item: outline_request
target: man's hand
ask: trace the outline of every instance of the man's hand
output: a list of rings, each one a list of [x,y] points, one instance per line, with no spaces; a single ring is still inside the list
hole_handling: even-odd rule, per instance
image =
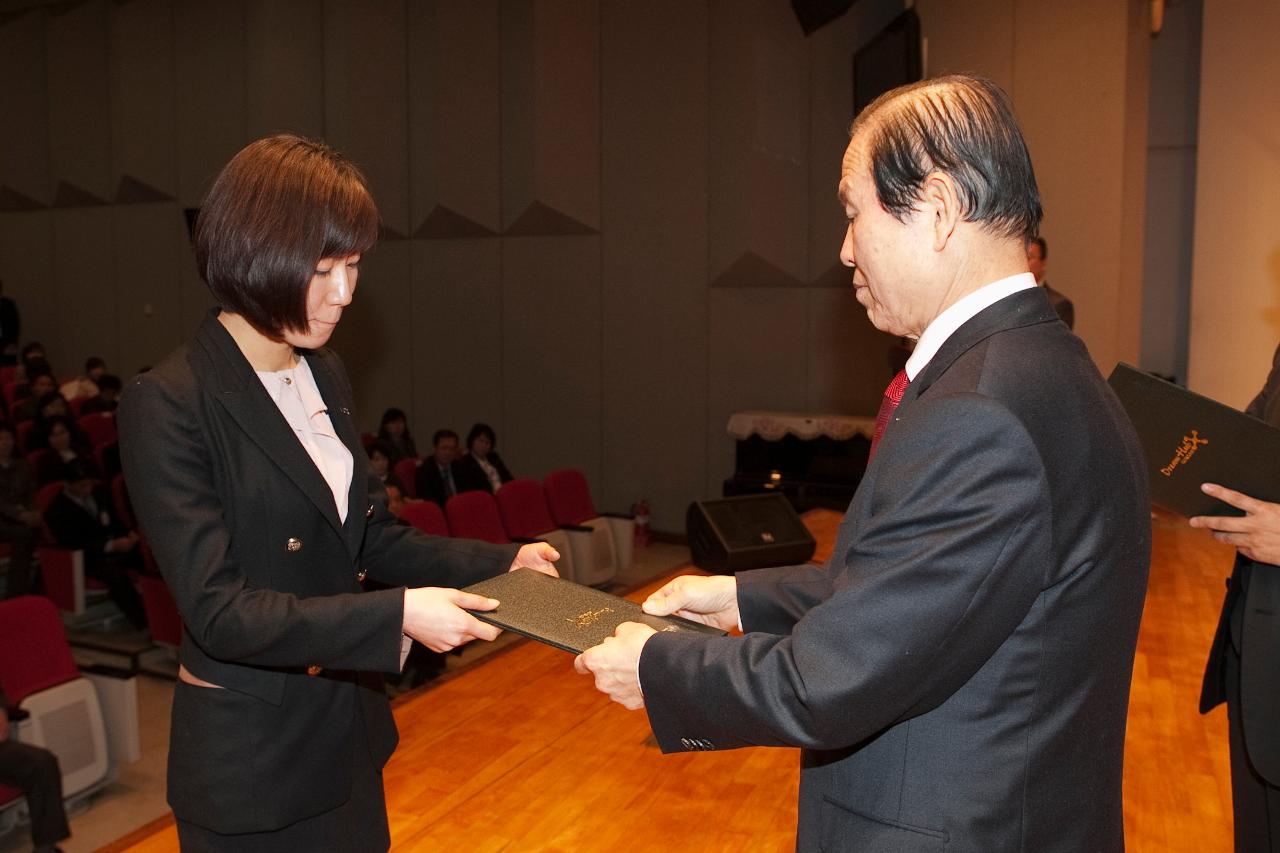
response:
[[[1280,564],[1280,504],[1259,500],[1216,484],[1206,483],[1201,486],[1203,492],[1245,512],[1244,517],[1198,516],[1190,519],[1190,526],[1212,530],[1214,538],[1221,542],[1234,545],[1244,557],[1261,563]]]
[[[499,604],[498,600],[454,589],[429,587],[405,590],[402,632],[434,651],[444,652],[476,639],[492,641],[501,633],[500,629],[477,619],[465,609],[485,611],[494,610]]]
[[[558,572],[553,562],[561,557],[559,553],[553,546],[545,542],[533,542],[521,547],[509,570],[513,571],[519,568],[529,568],[554,577],[558,577]]]
[[[740,620],[736,590],[736,577],[729,576],[683,576],[676,578],[651,595],[641,606],[647,614],[664,616],[673,614],[724,630],[729,630],[739,626]]]
[[[652,628],[639,623],[625,622],[618,626],[613,636],[607,638],[599,645],[588,649],[576,658],[574,664],[577,672],[584,675],[589,673],[594,675],[596,688],[629,710],[636,710],[645,706],[639,682],[638,671],[639,659],[645,643],[657,632]]]

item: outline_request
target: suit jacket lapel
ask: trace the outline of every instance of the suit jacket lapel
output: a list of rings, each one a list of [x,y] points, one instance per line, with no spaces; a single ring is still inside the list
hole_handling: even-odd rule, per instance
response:
[[[959,356],[994,334],[1012,329],[1057,320],[1057,315],[1043,290],[1038,287],[1013,293],[981,311],[963,324],[949,337],[919,375],[909,384],[898,409],[921,395],[941,376]]]
[[[217,319],[216,308],[204,320],[195,337],[208,359],[203,370],[197,367],[216,392],[216,398],[245,433],[308,498],[340,534],[344,531],[329,486],[230,335]]]
[[[337,435],[353,455],[353,474],[349,488],[347,517],[344,527],[344,533],[350,553],[354,556],[359,552],[367,510],[368,484],[367,456],[354,423],[351,406],[352,401],[346,397],[331,367],[329,355],[322,355],[318,352],[308,354],[307,358],[321,395],[329,408],[329,416]]]

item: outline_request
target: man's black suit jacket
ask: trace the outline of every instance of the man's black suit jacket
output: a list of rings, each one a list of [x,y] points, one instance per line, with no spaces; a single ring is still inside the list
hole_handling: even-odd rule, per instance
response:
[[[419,466],[416,473],[415,484],[417,495],[421,499],[433,501],[443,507],[450,495],[447,489],[438,464],[433,456],[427,456]],[[456,463],[451,462],[449,466],[454,484],[454,494],[461,491]]]
[[[1280,566],[1256,562],[1238,554],[1208,661],[1202,690],[1200,710],[1205,713],[1226,700],[1224,657],[1232,640],[1233,615],[1241,662],[1241,715],[1246,753],[1255,770],[1273,786],[1280,786]],[[1280,350],[1279,346],[1273,358],[1273,366],[1262,390],[1246,409],[1248,414],[1280,427]]]
[[[168,775],[169,802],[178,818],[221,833],[266,832],[335,808],[350,796],[353,749],[367,749],[377,767],[384,765],[398,741],[380,673],[399,669],[404,586],[463,586],[505,571],[518,548],[430,537],[394,522],[376,476],[371,475],[352,413],[352,393],[341,360],[327,349],[304,352],[337,434],[353,455],[354,469],[345,521],[338,516],[333,493],[213,310],[191,341],[130,383],[118,408],[121,456],[133,506],[185,622],[179,659],[194,676],[228,689],[218,690],[177,683],[174,697]],[[360,585],[365,573],[392,588],[364,593]]]
[[[126,535],[128,530],[115,514],[114,509],[104,490],[96,487],[93,494],[97,517],[82,505],[74,501],[64,490],[50,504],[43,514],[43,518],[59,547],[75,550],[84,550],[87,555],[100,555],[108,539]]]
[[[492,482],[473,456],[468,453],[462,456],[454,462],[454,473],[458,492],[481,490],[495,492]],[[513,478],[509,470],[499,455],[494,451],[487,455],[486,459],[496,470],[502,483],[510,482]]]
[[[745,637],[712,638],[661,632],[648,640],[639,665],[650,724],[664,752],[766,745],[803,747],[797,845],[800,850],[915,851],[1114,851],[1123,849],[1122,762],[1129,685],[1150,555],[1150,518],[1144,458],[1131,425],[1079,340],[1059,321],[1042,290],[1028,289],[1002,299],[961,325],[908,387],[844,518],[829,564],[740,573],[738,599]]]

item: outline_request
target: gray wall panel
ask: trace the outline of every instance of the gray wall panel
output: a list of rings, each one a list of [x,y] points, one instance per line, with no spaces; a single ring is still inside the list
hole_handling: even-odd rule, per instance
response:
[[[281,132],[290,132],[309,137],[321,137],[324,132],[323,39],[324,29],[322,0],[259,0],[248,5],[246,12],[246,129],[249,139]]]
[[[115,285],[112,210],[108,207],[85,207],[55,210],[52,214],[53,252],[52,267],[58,323],[58,332],[52,343],[44,340],[53,366],[60,376],[77,374],[82,368],[85,356],[100,355],[110,364],[118,363],[118,334],[116,319],[118,293]]]
[[[20,312],[22,342],[38,339],[50,346],[56,342],[59,325],[56,284],[53,277],[53,244],[52,211],[35,211],[23,213],[0,213],[0,277],[3,281],[5,295],[14,300]]]
[[[35,201],[46,205],[52,201],[53,183],[49,170],[49,100],[47,88],[46,44],[44,34],[47,13],[40,9],[0,25],[0,79],[5,87],[4,104],[6,123],[12,132],[0,134],[0,182]]]
[[[728,417],[736,411],[756,410],[801,412],[805,409],[809,351],[807,293],[800,288],[717,289],[710,290],[708,343],[709,347],[707,450],[708,467],[707,494],[719,494],[722,481],[733,474],[734,441],[726,432]]]
[[[497,0],[459,4],[441,0],[420,0],[409,5],[409,38],[415,49],[408,54],[411,206],[411,220],[416,230],[439,205],[495,233],[501,228],[500,204],[501,170],[501,50]]]
[[[440,428],[452,428],[465,439],[466,430],[476,421],[488,422],[500,431],[504,419],[503,396],[503,347],[504,327],[502,307],[501,252],[497,238],[462,240],[412,240],[415,280],[412,292],[412,401],[412,420],[420,452],[428,453],[431,433]]]
[[[808,60],[805,38],[788,4],[759,0],[745,3],[715,0],[710,4],[709,77],[710,81],[709,132],[710,276],[730,286],[803,284],[807,279],[808,151]],[[757,258],[748,271],[736,266],[748,254]]]
[[[137,0],[128,4],[115,6],[110,17],[110,39],[109,43],[112,176],[112,198],[116,200],[122,176],[127,175],[172,198],[176,197],[178,186],[176,123],[176,98],[173,15],[172,3],[167,0]]]
[[[502,240],[503,331],[502,336],[504,417],[498,431],[503,456],[515,475],[541,477],[550,470],[566,466],[580,467],[594,484],[601,481],[600,238],[592,236],[575,237],[531,237]]]
[[[177,2],[174,7],[175,57],[177,92],[177,138],[179,162],[179,202],[185,207],[197,207],[221,168],[246,142],[245,83],[245,16],[243,0],[229,0],[223,3]]]
[[[324,14],[326,138],[365,170],[386,227],[402,236],[410,234],[408,199],[408,143],[405,5],[397,0],[326,0]],[[407,283],[400,282],[398,292],[402,292]]]
[[[115,302],[116,351],[108,363],[109,369],[126,380],[142,366],[155,363],[157,356],[177,347],[183,340],[181,307],[182,285],[179,233],[183,226],[180,211],[175,203],[119,205],[112,212],[114,275],[118,297]]]
[[[707,142],[707,10],[672,0],[638,7],[625,2],[602,5],[603,253],[602,301],[604,477],[596,500],[612,510],[626,509],[639,498],[648,498],[656,529],[683,530],[686,504],[706,495],[705,433],[707,397],[707,160],[686,153],[705,149]],[[658,67],[646,62],[654,54],[664,58]]]
[[[67,182],[105,202],[112,197],[111,123],[107,53],[108,35],[107,0],[92,0],[62,13],[50,16],[46,32],[48,73],[50,163],[53,180]]]

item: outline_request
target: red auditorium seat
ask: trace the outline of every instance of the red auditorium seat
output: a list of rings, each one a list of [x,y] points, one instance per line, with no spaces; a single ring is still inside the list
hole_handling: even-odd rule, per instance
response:
[[[28,452],[28,443],[34,427],[34,420],[29,420],[18,422],[15,426],[16,440],[17,446],[20,452]]]
[[[5,404],[7,409],[12,410],[17,398],[17,390],[26,383],[15,380],[10,380],[3,383],[2,387]]]
[[[93,447],[99,447],[115,443],[117,439],[116,415],[112,412],[100,412],[85,415],[77,420],[77,424],[85,433]]]
[[[502,522],[509,536],[517,540],[539,540],[548,542],[560,552],[561,558],[557,563],[557,569],[561,577],[580,582],[573,565],[570,532],[556,525],[547,506],[545,494],[542,485],[535,480],[526,478],[508,481],[495,493]]]
[[[401,517],[407,523],[428,534],[438,536],[450,536],[450,530],[443,510],[434,501],[412,501],[405,503]]]
[[[0,602],[0,680],[9,701],[29,712],[31,718],[20,724],[15,733],[20,740],[52,750],[59,758],[64,797],[71,797],[100,787],[109,781],[111,769],[103,714],[94,685],[81,674],[72,656],[59,615],[51,602],[40,596],[24,596]],[[13,789],[0,786],[0,805],[13,799]]]
[[[16,706],[29,695],[77,677],[80,673],[71,654],[56,608],[48,599],[38,596],[21,596],[0,603],[0,651],[0,682],[4,687],[9,703]]]
[[[610,580],[616,573],[630,566],[633,551],[634,521],[627,516],[603,514],[596,511],[585,475],[577,469],[561,469],[549,473],[543,482],[552,516],[557,524],[565,527],[580,526],[589,528],[593,531],[588,544],[581,535],[572,535],[574,565],[579,575],[591,579],[578,581],[597,585]]]
[[[485,491],[472,491],[452,496],[448,501],[445,508],[450,530],[455,537],[481,540],[497,544],[505,544],[511,541],[503,527],[496,501],[493,495]]]
[[[138,526],[124,479],[123,474],[116,474],[111,481],[111,497],[115,511],[121,522],[130,530],[137,530]]]
[[[407,457],[394,464],[394,473],[402,485],[402,490],[405,497],[417,498],[416,484],[417,469],[422,460],[412,457]]]

